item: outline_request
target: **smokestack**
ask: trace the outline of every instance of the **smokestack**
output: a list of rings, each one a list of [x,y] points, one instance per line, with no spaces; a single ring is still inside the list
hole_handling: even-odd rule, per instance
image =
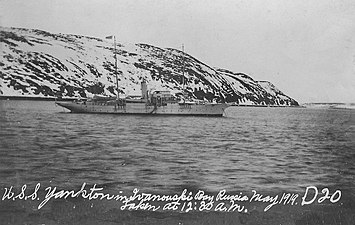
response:
[[[142,82],[141,81],[141,86],[142,98],[144,99],[148,99],[147,96],[147,84],[144,78]]]

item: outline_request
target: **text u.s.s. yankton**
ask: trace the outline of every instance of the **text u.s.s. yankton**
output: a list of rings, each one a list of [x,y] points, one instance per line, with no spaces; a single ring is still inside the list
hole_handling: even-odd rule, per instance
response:
[[[177,194],[168,195],[166,194],[155,194],[143,192],[136,188],[126,195],[121,191],[116,194],[105,192],[103,188],[95,184],[91,186],[87,186],[84,182],[79,190],[66,190],[51,186],[42,188],[39,182],[34,187],[30,187],[25,184],[18,190],[12,186],[3,188],[2,201],[14,201],[18,200],[27,201],[38,201],[38,209],[44,207],[50,200],[55,199],[80,198],[90,200],[98,200],[115,201],[120,202],[120,210],[147,210],[151,211],[164,210],[189,212],[190,211],[209,211],[232,212],[248,212],[246,206],[248,203],[257,202],[265,204],[264,212],[276,205],[299,205],[303,206],[311,204],[318,204],[327,202],[331,204],[339,202],[343,193],[339,190],[332,192],[327,188],[319,189],[315,186],[307,186],[303,194],[291,193],[284,193],[273,195],[263,195],[254,190],[249,193],[228,194],[226,190],[221,190],[214,194],[210,194],[202,190],[198,190],[193,192],[186,189]]]

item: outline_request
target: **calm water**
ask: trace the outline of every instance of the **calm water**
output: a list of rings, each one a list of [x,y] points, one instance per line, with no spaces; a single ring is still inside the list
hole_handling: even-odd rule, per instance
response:
[[[226,110],[226,118],[129,116],[81,114],[68,113],[52,102],[28,101],[0,101],[0,186],[31,184],[39,182],[45,185],[56,185],[62,187],[76,187],[84,183],[105,185],[106,188],[131,190],[135,187],[151,191],[171,191],[180,190],[185,187],[214,191],[225,189],[232,191],[256,189],[265,191],[276,190],[298,191],[309,185],[330,186],[349,190],[355,187],[355,110],[290,108],[260,108],[232,107]]]

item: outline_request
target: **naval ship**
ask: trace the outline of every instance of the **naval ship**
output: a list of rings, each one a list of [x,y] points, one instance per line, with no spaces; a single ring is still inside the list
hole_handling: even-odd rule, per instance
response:
[[[116,41],[114,36],[109,36],[114,38],[115,54],[115,69],[116,79],[117,97],[94,97],[90,99],[81,100],[77,100],[70,102],[56,102],[56,104],[69,110],[75,113],[119,114],[159,115],[171,115],[194,116],[223,116],[225,109],[230,106],[225,103],[206,102],[188,99],[185,93],[184,93],[179,96],[175,96],[170,93],[170,91],[148,91],[146,82],[144,79],[141,83],[141,91],[142,95],[139,97],[132,97],[120,98],[118,92],[119,94],[117,71]],[[184,71],[182,76],[184,80]],[[183,63],[183,64],[185,68],[185,63]]]

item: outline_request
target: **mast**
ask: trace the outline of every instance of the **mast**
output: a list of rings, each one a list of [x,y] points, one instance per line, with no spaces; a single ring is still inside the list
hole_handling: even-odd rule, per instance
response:
[[[182,76],[183,94],[185,97],[185,79],[184,75],[185,65],[184,50],[184,44],[182,44],[182,48],[183,56],[182,54],[183,60],[183,65]]]
[[[105,37],[107,39],[111,39],[111,41],[113,37],[114,41],[114,52],[115,66],[115,70],[116,86],[116,97],[118,101],[119,97],[119,92],[118,81],[117,60],[116,45],[116,39],[114,35],[109,36]]]
[[[116,95],[117,101],[119,98],[119,92],[118,81],[117,66],[117,62],[116,47],[116,40],[115,36],[113,36],[114,38],[114,50],[115,66],[115,70],[116,86],[116,93],[117,91]]]

